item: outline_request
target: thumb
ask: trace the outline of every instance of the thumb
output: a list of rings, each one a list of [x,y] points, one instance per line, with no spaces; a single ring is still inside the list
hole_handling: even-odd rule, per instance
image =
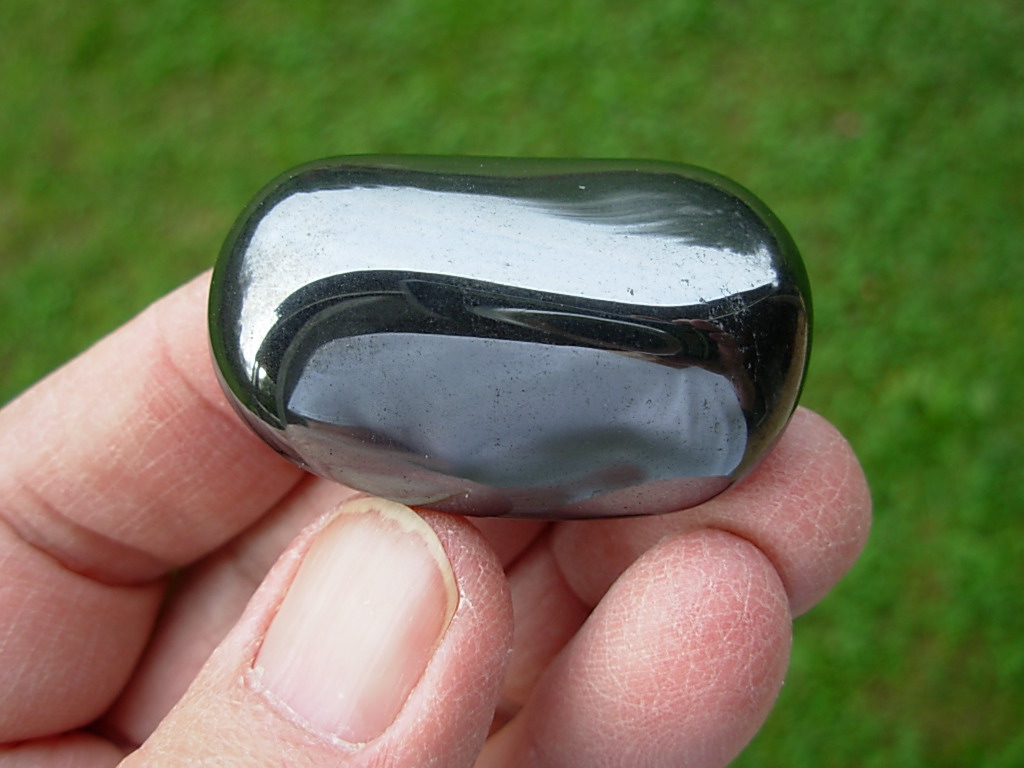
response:
[[[371,497],[345,503],[338,512],[303,533],[273,568],[237,624],[204,667],[186,694],[142,747],[124,762],[125,767],[212,763],[221,766],[471,766],[491,724],[511,641],[511,607],[501,566],[477,532],[461,518],[428,513],[423,518],[400,504]]]

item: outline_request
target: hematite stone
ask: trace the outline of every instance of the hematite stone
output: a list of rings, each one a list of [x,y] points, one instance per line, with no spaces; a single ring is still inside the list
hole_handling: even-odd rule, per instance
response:
[[[214,273],[209,315],[213,354],[224,388],[239,413],[272,447],[314,473],[403,503],[470,514],[560,518],[601,517],[668,512],[703,502],[748,473],[779,435],[797,402],[809,348],[810,293],[799,253],[778,219],[745,189],[705,170],[658,162],[406,157],[353,157],[321,161],[289,172],[265,188],[243,213],[226,242]]]

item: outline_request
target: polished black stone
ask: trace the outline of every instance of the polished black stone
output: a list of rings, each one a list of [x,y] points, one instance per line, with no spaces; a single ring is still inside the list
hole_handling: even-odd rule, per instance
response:
[[[239,413],[271,446],[312,472],[403,503],[471,514],[566,518],[662,513],[701,503],[747,474],[779,435],[797,402],[809,349],[810,292],[800,256],[782,225],[764,205],[740,186],[702,169],[656,162],[407,157],[351,157],[323,161],[292,170],[268,186],[245,210],[226,241],[214,273],[209,314],[213,356],[226,392]]]

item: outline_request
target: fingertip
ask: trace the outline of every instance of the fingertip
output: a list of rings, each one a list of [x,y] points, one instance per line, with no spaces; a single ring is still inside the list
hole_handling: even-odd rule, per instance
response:
[[[790,618],[787,596],[773,566],[756,547],[745,540],[721,531],[699,530],[666,539],[645,554],[616,581],[578,635],[548,673],[520,715],[526,722],[516,724],[519,754],[506,746],[506,765],[530,752],[539,766],[598,765],[628,756],[630,764],[657,766],[722,766],[737,754],[759,728],[777,696],[787,663],[790,641]]]
[[[763,549],[778,569],[789,594],[793,615],[799,615],[821,600],[852,566],[866,544],[871,525],[871,494],[865,475],[851,445],[833,424],[817,413],[805,408],[799,408],[778,444],[758,470],[734,491],[709,504],[706,513],[707,518],[728,529],[746,536]]]

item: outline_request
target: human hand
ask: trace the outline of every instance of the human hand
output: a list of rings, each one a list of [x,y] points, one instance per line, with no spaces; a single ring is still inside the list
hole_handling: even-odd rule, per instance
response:
[[[741,485],[693,510],[657,517],[557,523],[480,519],[411,511],[304,474],[271,451],[242,425],[221,395],[206,350],[204,275],[176,292],[0,411],[0,738],[0,766],[216,764],[226,766],[673,766],[722,766],[738,753],[765,719],[781,684],[788,657],[791,618],[817,602],[853,562],[867,536],[870,501],[864,478],[846,442],[819,417],[801,409],[765,463]]]

